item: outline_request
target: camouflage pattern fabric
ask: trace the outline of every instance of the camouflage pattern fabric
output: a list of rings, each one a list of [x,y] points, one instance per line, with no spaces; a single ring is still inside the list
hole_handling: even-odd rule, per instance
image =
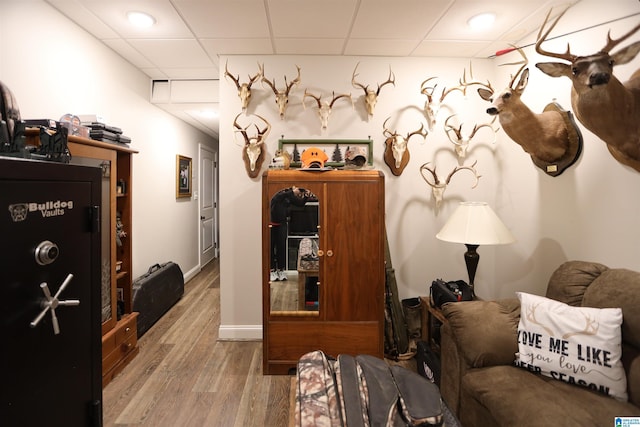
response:
[[[443,412],[443,404],[438,387],[427,379],[414,372],[398,366],[390,366],[383,360],[367,355],[339,355],[336,361],[329,358],[320,350],[304,354],[299,360],[297,378],[295,425],[301,427],[367,427],[442,426],[444,421]]]
[[[313,351],[302,356],[299,360],[297,366],[297,379],[295,425],[301,427],[315,426],[320,427],[344,427],[342,422],[338,399],[333,365],[335,361],[329,361],[322,351]]]

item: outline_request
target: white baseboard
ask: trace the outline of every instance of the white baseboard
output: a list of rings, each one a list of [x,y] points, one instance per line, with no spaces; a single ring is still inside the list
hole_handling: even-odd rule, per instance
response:
[[[262,340],[263,336],[262,325],[220,325],[218,335],[218,339],[221,340],[236,341],[245,340],[249,341]]]
[[[186,283],[194,277],[201,271],[201,267],[199,263],[196,266],[187,272],[183,274],[184,278],[184,282]]]

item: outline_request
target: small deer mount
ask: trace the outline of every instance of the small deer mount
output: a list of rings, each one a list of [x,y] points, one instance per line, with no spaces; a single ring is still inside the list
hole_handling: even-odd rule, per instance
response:
[[[494,129],[493,127],[496,117],[490,122],[479,125],[475,124],[470,134],[466,135],[462,133],[462,128],[463,124],[461,123],[457,128],[450,124],[449,125],[449,120],[456,116],[458,114],[453,114],[446,119],[444,125],[445,132],[449,138],[450,142],[454,144],[456,154],[460,160],[464,160],[465,158],[471,141],[479,130],[483,128],[487,128],[491,129],[493,137],[492,143],[495,143],[496,139],[496,134],[499,129]]]
[[[385,141],[385,149],[383,157],[385,162],[389,167],[392,173],[396,176],[401,175],[409,161],[410,155],[408,148],[408,143],[410,138],[415,135],[419,135],[426,139],[428,132],[424,129],[424,125],[422,123],[420,129],[409,133],[405,136],[400,135],[397,131],[392,131],[386,128],[386,125],[390,117],[385,120],[383,124],[383,134],[387,137]]]
[[[431,86],[426,86],[430,81],[438,78],[434,76],[428,78],[422,82],[420,93],[427,97],[423,108],[423,112],[427,120],[428,130],[432,132],[437,123],[437,117],[441,109],[447,105],[444,102],[446,97],[455,91],[459,91],[466,95],[466,87],[461,85],[448,88],[444,86],[438,98],[436,94],[437,83]]]
[[[483,87],[478,89],[478,93],[482,99],[491,102],[491,106],[485,111],[490,115],[498,116],[501,125],[506,134],[529,154],[534,164],[548,175],[554,177],[559,175],[565,170],[576,162],[582,151],[582,136],[576,124],[570,111],[563,110],[556,102],[548,104],[540,114],[534,113],[521,99],[529,79],[528,60],[522,49],[516,48],[524,60],[517,62],[509,63],[500,65],[521,65],[506,88],[496,95],[490,83],[486,84],[479,82],[463,82],[467,85],[478,84]]]
[[[460,171],[467,170],[472,173],[475,179],[472,185],[472,189],[478,185],[480,176],[475,168],[477,161],[470,166],[455,166],[444,180],[438,176],[435,164],[433,167],[429,167],[430,162],[423,164],[420,168],[420,174],[425,181],[432,189],[432,196],[435,201],[435,205],[436,209],[439,209],[443,200],[445,191],[453,176]],[[428,171],[428,175],[424,174]]]
[[[260,118],[265,124],[265,126],[261,131],[257,124],[254,124],[256,131],[255,135],[249,135],[247,129],[252,125],[250,124],[243,128],[238,123],[238,119],[241,114],[238,114],[235,118],[233,124],[236,129],[235,132],[240,133],[243,137],[244,141],[242,153],[242,157],[245,165],[246,172],[250,178],[256,178],[259,174],[266,154],[265,143],[266,138],[270,132],[271,126],[267,120],[257,114],[256,117]]]

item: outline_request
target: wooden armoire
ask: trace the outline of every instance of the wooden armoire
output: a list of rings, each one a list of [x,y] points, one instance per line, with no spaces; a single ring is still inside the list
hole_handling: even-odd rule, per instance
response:
[[[300,356],[314,350],[321,350],[330,355],[347,354],[368,354],[383,358],[384,332],[385,247],[385,212],[384,175],[379,170],[341,170],[319,171],[295,170],[270,170],[263,174],[263,370],[264,374],[287,374],[292,372]],[[287,223],[278,225],[287,227],[287,251],[286,280],[271,273],[273,251],[271,241],[273,224],[270,219],[270,206],[272,197],[279,191],[296,186],[313,195],[312,202],[307,202],[308,209],[292,206]],[[315,250],[309,259],[317,259],[316,273],[312,273],[307,264],[303,265],[297,252],[304,239],[312,240]],[[303,298],[305,294],[311,296],[301,303],[298,299]],[[305,272],[301,281],[298,270]]]

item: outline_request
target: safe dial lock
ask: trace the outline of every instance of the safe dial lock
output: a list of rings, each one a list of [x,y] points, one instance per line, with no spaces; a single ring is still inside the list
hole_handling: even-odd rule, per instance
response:
[[[56,260],[59,254],[59,249],[57,245],[51,241],[45,240],[38,245],[35,250],[35,259],[38,264],[44,266],[50,264]]]

